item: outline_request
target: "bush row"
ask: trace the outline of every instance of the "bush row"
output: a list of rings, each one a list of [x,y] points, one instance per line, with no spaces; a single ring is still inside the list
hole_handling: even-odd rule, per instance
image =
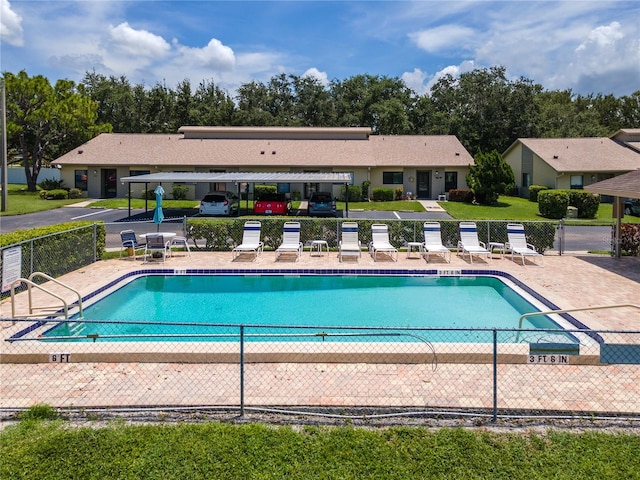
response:
[[[103,223],[81,222],[69,222],[61,224],[16,231],[0,235],[0,247],[18,244],[22,244],[22,277],[28,277],[32,272],[40,271],[52,276],[57,277],[86,266],[101,258],[104,253],[106,244],[106,227]],[[96,236],[96,250],[94,253],[94,228]],[[2,260],[0,256],[0,268],[2,268]]]
[[[213,251],[230,251],[242,241],[244,223],[247,219],[219,219],[193,218],[187,220],[187,229],[188,235],[198,249]],[[404,247],[408,241],[423,241],[422,221],[398,221],[358,220],[359,238],[364,249],[371,240],[371,224],[382,223],[388,225],[390,242],[398,248]],[[308,246],[312,240],[325,240],[330,248],[336,249],[338,245],[340,226],[342,219],[317,219],[301,220],[301,241]],[[541,253],[553,247],[556,229],[555,223],[547,222],[524,222],[527,239]],[[291,220],[286,218],[260,218],[262,226],[261,238],[267,250],[273,250],[281,244],[284,223]],[[477,223],[479,237],[481,241],[492,241],[504,243],[507,241],[507,221],[483,221]],[[459,222],[455,220],[440,221],[443,244],[451,249],[456,249],[459,238]]]
[[[38,193],[41,199],[50,200],[73,199],[82,197],[82,190],[75,188],[73,188],[68,190],[64,189],[42,190]]]
[[[595,218],[600,204],[600,195],[587,192],[580,190],[555,190],[550,189],[538,191],[537,198],[539,206],[539,212],[544,217],[554,219],[565,218],[568,206],[576,207],[578,212],[578,218]]]
[[[621,224],[620,233],[620,245],[621,253],[632,256],[636,256],[640,255],[640,224]],[[615,225],[612,230],[612,235],[615,243]]]

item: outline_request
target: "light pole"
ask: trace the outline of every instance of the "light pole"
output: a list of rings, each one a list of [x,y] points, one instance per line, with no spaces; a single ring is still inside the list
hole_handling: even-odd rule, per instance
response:
[[[5,87],[4,79],[0,79],[0,99],[1,121],[2,125],[1,132],[1,146],[0,161],[2,168],[2,181],[1,204],[0,208],[3,213],[7,210],[8,190],[8,169],[6,129],[6,110]]]

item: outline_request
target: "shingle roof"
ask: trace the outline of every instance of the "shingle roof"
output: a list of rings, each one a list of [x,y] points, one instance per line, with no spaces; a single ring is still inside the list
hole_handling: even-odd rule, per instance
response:
[[[640,198],[640,169],[601,181],[584,187],[585,190],[606,195],[634,198]]]
[[[102,134],[57,159],[53,163],[65,165],[147,165],[177,169],[197,167],[237,167],[246,170],[254,170],[267,167],[332,167],[336,168],[398,166],[467,166],[473,163],[473,159],[455,136],[371,136],[367,139],[358,140],[302,139],[186,139],[180,134]]]
[[[537,139],[529,138],[518,139],[522,144],[531,150],[558,172],[626,172],[640,168],[640,156],[637,152],[606,137],[599,138],[591,137],[587,138]]]

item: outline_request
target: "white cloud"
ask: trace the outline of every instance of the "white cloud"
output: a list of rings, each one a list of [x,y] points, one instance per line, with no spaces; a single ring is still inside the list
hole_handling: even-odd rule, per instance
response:
[[[578,52],[587,51],[592,48],[599,49],[604,49],[615,46],[616,42],[623,39],[624,35],[621,31],[621,24],[615,21],[605,26],[600,26],[592,30],[589,34],[586,41],[581,44],[576,50]]]
[[[20,47],[24,44],[23,38],[22,17],[12,10],[9,0],[0,0],[0,40],[10,45]]]
[[[313,67],[308,69],[304,72],[302,76],[303,78],[307,77],[316,79],[324,86],[330,85],[329,82],[327,73],[319,71],[317,68]]]
[[[427,79],[427,74],[418,68],[414,68],[413,72],[406,72],[401,75],[401,78],[408,87],[417,93],[421,95],[428,93],[428,89],[424,81]]]
[[[444,50],[453,50],[468,49],[473,42],[476,34],[474,29],[462,25],[448,24],[421,31],[410,33],[409,36],[419,48],[431,53],[440,53]]]
[[[188,65],[193,65],[199,67],[204,67],[218,71],[231,70],[235,67],[236,60],[234,52],[230,47],[224,45],[218,40],[214,38],[209,41],[206,47],[202,48],[196,48],[177,45],[180,59],[179,62]]]
[[[115,27],[109,26],[109,33],[113,42],[113,46],[121,52],[132,57],[145,57],[150,59],[154,59],[164,57],[170,50],[170,45],[160,36],[151,33],[145,30],[136,30],[130,27],[129,22],[123,22]]]

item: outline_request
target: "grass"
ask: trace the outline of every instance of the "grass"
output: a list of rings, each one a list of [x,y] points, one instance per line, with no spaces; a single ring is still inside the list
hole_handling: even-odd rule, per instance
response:
[[[500,196],[497,205],[487,206],[456,202],[438,202],[453,218],[461,220],[546,220],[538,214],[538,204],[519,197]],[[570,219],[566,220],[566,224],[591,225],[611,225],[614,221],[612,213],[612,204],[600,204],[596,219]],[[640,217],[625,215],[622,220],[625,223],[640,223]]]
[[[7,194],[7,208],[5,212],[0,212],[0,216],[20,215],[30,213],[49,210],[61,207],[67,205],[80,202],[86,199],[81,198],[77,199],[57,200],[45,200],[40,198],[38,192],[28,192],[26,185],[20,184],[9,184]]]
[[[497,205],[489,206],[484,206],[455,202],[438,202],[454,219],[465,220],[546,220],[538,214],[538,204],[522,198],[516,197],[501,196]],[[81,202],[86,199],[60,200],[41,200],[37,193],[27,192],[25,185],[9,184],[7,210],[1,215],[17,215],[58,208],[69,204]],[[425,208],[417,201],[403,201],[386,202],[349,202],[349,210],[384,211],[401,211],[422,212]],[[611,204],[601,204],[596,219],[568,219],[566,224],[593,225],[610,225],[614,222]],[[128,199],[118,198],[97,200],[91,206],[115,209],[128,209]],[[197,208],[199,202],[194,200],[168,200],[163,200],[163,207],[168,208],[182,209]],[[145,199],[131,198],[131,208],[145,208]],[[626,215],[622,220],[625,223],[640,223],[640,217]],[[150,210],[155,209],[155,200],[146,200],[146,208]],[[345,210],[345,202],[338,202],[336,207],[340,210]],[[292,202],[294,210],[299,208],[300,202]],[[247,201],[241,201],[241,209],[247,208]],[[248,208],[253,209],[253,201],[248,201]]]
[[[365,478],[410,479],[444,478],[451,479],[523,479],[640,478],[640,436],[630,434],[593,432],[571,433],[550,430],[544,433],[499,434],[487,431],[444,428],[435,430],[418,427],[395,427],[380,429],[345,427],[280,427],[257,424],[236,425],[214,422],[201,424],[139,425],[127,426],[120,422],[106,427],[73,427],[62,421],[29,420],[5,429],[0,435],[0,478],[47,479],[59,478],[180,479],[240,478],[358,479]]]

